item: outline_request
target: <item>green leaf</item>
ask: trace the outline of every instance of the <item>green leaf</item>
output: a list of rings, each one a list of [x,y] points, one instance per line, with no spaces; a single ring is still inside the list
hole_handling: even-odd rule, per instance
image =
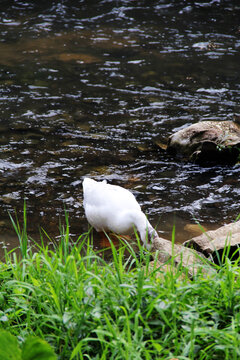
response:
[[[161,352],[163,348],[159,343],[155,342],[153,342],[153,345],[156,350],[160,353]]]
[[[3,360],[21,360],[21,351],[19,348],[17,338],[6,331],[1,331],[0,334],[0,359]]]
[[[56,355],[55,355],[53,350],[49,344],[46,341],[36,337],[29,337],[24,344],[22,352],[22,359],[27,360],[56,360]]]

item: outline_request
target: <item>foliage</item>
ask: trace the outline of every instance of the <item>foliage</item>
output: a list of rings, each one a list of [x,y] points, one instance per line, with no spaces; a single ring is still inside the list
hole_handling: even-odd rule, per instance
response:
[[[5,360],[56,360],[56,357],[53,351],[46,341],[36,337],[28,337],[24,343],[22,349],[20,349],[17,338],[6,331],[2,330],[0,333],[0,359]]]
[[[138,239],[139,251],[137,255],[131,245],[120,240],[121,244],[118,250],[110,240],[112,256],[112,262],[105,260],[101,253],[93,249],[91,242],[91,233],[82,234],[76,243],[71,243],[69,222],[66,215],[66,226],[61,228],[61,239],[52,248],[44,243],[44,237],[48,235],[43,230],[40,244],[31,247],[27,246],[28,237],[25,224],[22,231],[20,225],[12,220],[20,242],[20,250],[6,253],[4,262],[0,263],[0,328],[10,332],[13,336],[10,341],[18,347],[15,336],[27,347],[29,336],[36,336],[48,342],[54,349],[59,359],[135,359],[169,359],[173,358],[184,359],[240,359],[240,281],[238,259],[231,263],[228,259],[217,268],[217,272],[208,276],[199,273],[191,280],[186,277],[183,269],[172,270],[173,262],[168,263],[168,270],[157,266],[157,254],[153,257],[142,248]]]

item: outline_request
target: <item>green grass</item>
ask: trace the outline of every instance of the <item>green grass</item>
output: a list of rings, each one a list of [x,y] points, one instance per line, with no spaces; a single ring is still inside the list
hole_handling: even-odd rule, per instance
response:
[[[240,280],[238,262],[225,261],[215,274],[204,276],[200,273],[191,280],[182,276],[183,270],[171,271],[171,261],[168,272],[156,267],[156,258],[151,263],[152,257],[139,246],[139,254],[135,254],[131,246],[124,243],[117,250],[111,242],[112,261],[108,263],[91,245],[91,233],[82,234],[76,243],[72,244],[69,233],[68,216],[64,229],[62,226],[60,240],[52,249],[42,241],[41,245],[28,246],[26,211],[24,208],[24,223],[21,228],[18,222],[12,219],[13,225],[18,235],[20,251],[13,251],[5,254],[4,262],[0,263],[0,328],[9,331],[23,343],[28,336],[37,336],[47,341],[54,349],[59,359],[117,359],[121,360],[156,359],[223,359],[236,360],[240,358]],[[131,255],[127,258],[124,254],[126,246]],[[42,237],[48,236],[43,232]]]

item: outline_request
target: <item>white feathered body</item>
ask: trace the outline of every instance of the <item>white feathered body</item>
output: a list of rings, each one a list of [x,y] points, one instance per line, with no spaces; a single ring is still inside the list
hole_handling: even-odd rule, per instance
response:
[[[98,231],[111,231],[118,234],[125,235],[129,235],[134,232],[134,228],[139,232],[142,240],[146,245],[146,236],[152,235],[155,231],[148,221],[140,206],[132,193],[128,190],[116,185],[107,184],[106,181],[98,182],[89,178],[85,178],[83,182],[83,191],[84,199],[83,204],[88,222]]]

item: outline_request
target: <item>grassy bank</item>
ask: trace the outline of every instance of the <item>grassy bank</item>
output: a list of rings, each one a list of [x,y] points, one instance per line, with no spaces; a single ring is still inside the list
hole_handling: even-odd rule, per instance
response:
[[[238,262],[232,263],[228,261],[213,275],[205,278],[200,273],[192,280],[182,277],[182,270],[165,272],[160,268],[156,268],[149,254],[144,253],[140,245],[138,257],[128,245],[131,256],[126,259],[124,255],[125,244],[118,250],[112,245],[113,260],[109,263],[92,248],[90,234],[83,234],[73,246],[70,241],[68,219],[62,232],[60,241],[51,249],[46,245],[27,247],[26,215],[22,229],[16,221],[14,225],[19,237],[20,252],[6,253],[4,261],[0,263],[0,328],[10,331],[12,335],[17,335],[20,342],[24,342],[29,335],[35,335],[46,340],[54,349],[59,359],[135,359],[169,359],[173,358],[184,359],[240,359],[240,282]]]

